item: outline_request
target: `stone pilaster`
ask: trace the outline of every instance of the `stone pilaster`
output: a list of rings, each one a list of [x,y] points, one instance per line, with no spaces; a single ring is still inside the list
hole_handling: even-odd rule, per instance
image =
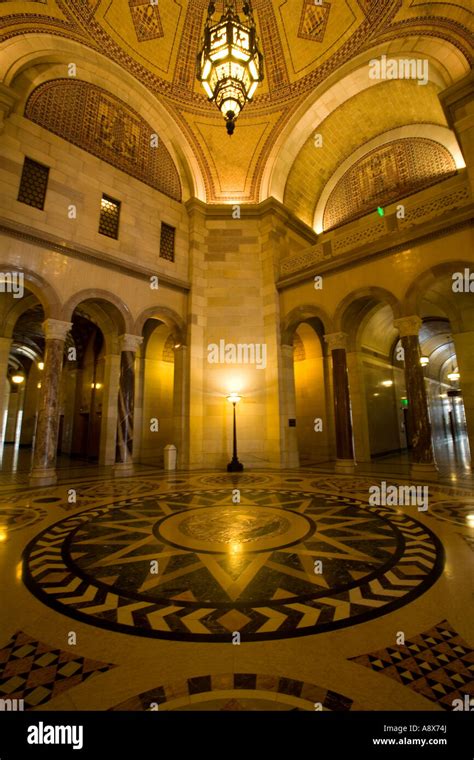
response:
[[[72,327],[72,323],[48,318],[43,324],[45,336],[45,350],[44,367],[34,448],[32,469],[30,475],[30,484],[39,486],[55,484],[57,479],[56,472],[56,465],[59,419],[60,389],[65,341],[68,333]]]
[[[336,441],[336,469],[345,472],[352,472],[355,468],[350,402],[350,396],[347,363],[347,335],[342,332],[323,336],[332,354],[333,383]]]
[[[206,228],[205,205],[192,200],[187,203],[189,222],[189,266],[190,276],[193,286],[188,298],[188,366],[189,388],[189,428],[188,432],[189,448],[189,467],[194,468],[201,467],[204,460],[203,448],[205,427],[204,396],[204,372],[207,353],[205,349],[205,335],[207,324],[206,296],[207,290],[207,262],[205,261],[206,239],[207,233]]]
[[[113,465],[115,463],[116,451],[117,427],[117,413],[118,407],[117,402],[119,391],[121,358],[120,354],[107,354],[104,359],[104,377],[103,400],[101,424],[100,442],[99,463],[105,466]]]
[[[459,385],[461,389],[466,418],[469,441],[471,457],[471,462],[474,463],[474,331],[471,331],[454,334],[453,337],[460,376]]]
[[[281,345],[281,367],[282,377],[281,377],[283,396],[282,423],[284,430],[282,461],[284,467],[293,468],[299,467],[299,456],[297,434],[297,428],[289,426],[289,419],[296,419],[296,397],[294,367],[294,345]]]
[[[136,352],[144,339],[140,336],[126,334],[120,337],[121,344],[120,373],[118,401],[116,452],[114,471],[116,475],[130,475],[133,471],[133,451],[134,417],[135,375],[135,364]]]
[[[9,87],[2,83],[0,83],[0,134],[4,131],[5,122],[19,100],[19,96]]]
[[[421,355],[418,336],[422,323],[421,317],[416,316],[408,316],[395,320],[394,325],[399,332],[404,353],[405,374],[408,402],[408,411],[412,433],[412,476],[417,477],[425,475],[431,476],[437,472],[433,453],[431,427],[429,418],[427,397],[423,369],[419,362]]]
[[[187,374],[189,358],[188,357],[188,349],[186,345],[181,345],[174,350],[174,382],[173,405],[173,426],[174,440],[177,450],[177,465],[178,469],[183,469],[188,465],[189,459],[189,443],[188,436],[189,416],[188,385]]]
[[[368,414],[363,361],[363,355],[360,351],[347,352],[347,363],[352,413],[355,455],[358,462],[371,462],[371,453]]]
[[[5,432],[8,413],[10,390],[10,383],[8,379],[8,367],[9,355],[12,342],[12,338],[1,337],[0,340],[0,448],[4,443]]]
[[[449,126],[454,130],[459,141],[466,164],[471,185],[474,189],[474,74],[471,69],[469,74],[449,87],[439,95]]]

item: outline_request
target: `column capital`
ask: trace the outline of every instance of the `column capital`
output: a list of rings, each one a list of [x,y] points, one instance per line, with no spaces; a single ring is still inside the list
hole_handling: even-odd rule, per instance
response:
[[[67,335],[72,327],[72,322],[68,322],[54,319],[46,319],[42,325],[45,335],[45,340],[65,340]]]
[[[394,327],[399,331],[400,337],[414,336],[418,337],[422,324],[422,319],[416,315],[407,316],[394,320]]]
[[[348,337],[347,333],[343,332],[335,333],[324,335],[324,339],[328,346],[331,351],[341,349],[347,350],[347,341]]]
[[[136,352],[143,341],[143,337],[131,334],[124,334],[119,337],[119,343],[121,352]]]

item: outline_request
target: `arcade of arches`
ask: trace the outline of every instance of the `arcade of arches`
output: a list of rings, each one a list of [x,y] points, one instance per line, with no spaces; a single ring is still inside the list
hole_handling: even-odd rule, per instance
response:
[[[471,69],[473,16],[468,0],[458,2],[253,0],[266,77],[229,138],[221,115],[201,90],[194,68],[208,0],[161,0],[156,6],[134,0],[2,0],[0,8],[0,553],[5,602],[0,627],[0,698],[24,699],[27,709],[71,710],[98,709],[231,710],[357,710],[453,710],[453,701],[473,695],[474,486],[471,459],[474,449],[474,82]],[[370,61],[383,57],[426,61],[428,80],[372,78]],[[226,471],[234,453],[244,471]]]

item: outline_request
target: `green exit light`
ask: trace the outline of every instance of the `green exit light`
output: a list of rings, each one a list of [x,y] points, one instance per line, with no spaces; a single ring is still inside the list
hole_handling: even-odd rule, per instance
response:
[[[385,213],[384,209],[382,207],[378,207],[377,210],[378,214],[382,217],[384,217]]]
[[[401,399],[402,406],[407,407],[408,405],[408,399],[406,398],[402,398],[404,399]]]

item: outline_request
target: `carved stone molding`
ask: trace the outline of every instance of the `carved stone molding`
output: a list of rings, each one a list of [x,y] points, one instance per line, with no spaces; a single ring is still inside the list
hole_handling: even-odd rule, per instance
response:
[[[347,350],[347,341],[348,337],[346,333],[341,332],[325,335],[324,338],[325,342],[327,343],[331,351],[339,349]]]
[[[119,337],[119,341],[121,350],[122,351],[136,352],[142,343],[144,337],[130,334],[125,334]]]
[[[399,318],[394,321],[394,327],[399,331],[400,337],[413,336],[418,336],[422,325],[422,321],[420,317],[416,315]]]
[[[72,327],[72,322],[68,322],[54,319],[48,319],[43,322],[43,328],[46,340],[60,340],[64,341]]]

